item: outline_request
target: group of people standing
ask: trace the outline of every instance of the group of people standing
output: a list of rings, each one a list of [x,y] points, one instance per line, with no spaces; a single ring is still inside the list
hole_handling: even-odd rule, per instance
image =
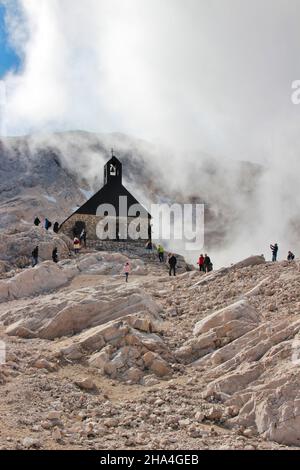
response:
[[[213,270],[213,265],[210,258],[207,254],[204,255],[202,254],[201,253],[197,263],[199,267],[199,271],[207,273]]]
[[[171,277],[172,273],[175,277],[176,276],[176,272],[177,260],[176,256],[172,253],[168,253],[167,258],[167,263],[169,267],[169,274]],[[165,254],[164,247],[160,244],[158,244],[156,248],[157,250],[159,261],[161,263],[163,263],[165,260]]]
[[[168,253],[167,258],[167,263],[169,267],[169,274],[171,277],[172,273],[175,277],[176,276],[176,272],[177,260],[176,256],[172,253]],[[165,252],[164,247],[160,244],[159,243],[156,247],[157,252],[159,261],[160,263],[164,263],[165,261]],[[151,240],[148,240],[145,247],[147,251],[152,252],[153,248],[153,244]]]
[[[277,243],[273,244],[270,244],[270,248],[272,253],[272,262],[276,262],[277,260],[278,252],[279,248]],[[288,261],[290,262],[294,260],[295,258],[295,254],[290,251],[288,251],[287,260]]]
[[[52,222],[47,219],[49,218],[45,218],[44,223],[44,229],[48,231],[52,226]],[[53,225],[53,231],[54,233],[58,233],[59,229],[59,225],[58,222],[55,222]],[[35,226],[39,226],[41,223],[41,221],[38,216],[34,220],[34,224]]]
[[[39,246],[35,246],[31,254],[32,260],[32,267],[34,267],[38,264],[39,260]],[[57,247],[54,247],[52,251],[52,258],[53,262],[57,263],[58,261],[58,251]],[[52,226],[52,222],[49,221],[48,218],[45,218],[44,223],[44,229],[48,231]],[[54,233],[58,233],[59,229],[59,225],[56,221],[53,226],[53,231]],[[36,226],[40,226],[41,222],[42,221],[38,218],[40,217],[35,217],[34,221],[34,225]]]
[[[199,270],[206,273],[212,271],[213,267],[210,257],[206,253],[205,255],[201,254],[199,258],[197,263],[199,266]],[[177,260],[176,256],[173,253],[169,253],[167,259],[167,263],[169,266],[169,275],[172,275],[176,276],[176,272]],[[164,247],[159,243],[156,248],[157,250],[159,261],[161,263],[165,261],[165,254]],[[146,245],[146,250],[152,250],[153,246],[151,241],[148,241]]]
[[[33,249],[32,254],[32,267],[34,267],[38,264],[39,258],[39,246],[37,246]],[[58,261],[58,251],[57,247],[55,247],[52,252],[52,258],[53,262],[57,263]]]

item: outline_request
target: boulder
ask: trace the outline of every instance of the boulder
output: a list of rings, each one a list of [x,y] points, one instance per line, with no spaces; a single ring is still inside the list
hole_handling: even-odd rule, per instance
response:
[[[172,374],[172,370],[168,363],[164,360],[161,358],[157,358],[151,363],[150,368],[150,370],[155,373],[158,377],[162,377],[171,375]]]
[[[95,383],[94,382],[90,377],[86,377],[86,378],[75,381],[75,384],[80,388],[84,390],[86,390],[90,391],[95,389],[96,387]]]
[[[100,369],[103,372],[110,360],[110,355],[107,350],[104,350],[107,348],[105,348],[99,352],[92,355],[90,357],[88,361],[89,365],[96,368]]]
[[[152,329],[153,321],[149,322],[149,318],[157,317],[161,307],[154,302],[143,290],[133,287],[122,285],[109,295],[105,286],[83,288],[66,293],[57,294],[55,298],[51,295],[45,295],[37,304],[35,309],[32,304],[24,302],[24,308],[15,310],[13,309],[5,314],[6,324],[10,324],[7,329],[8,335],[19,335],[25,337],[36,337],[51,339],[78,333],[86,329],[105,324],[105,330],[90,330],[87,334],[83,346],[89,348],[89,343],[94,343],[93,348],[103,346],[103,341],[113,340],[116,333],[116,339],[122,332],[108,321],[138,314],[132,321],[141,329]],[[67,280],[62,269],[53,263],[49,271],[56,273],[56,284]],[[45,277],[49,266],[44,262],[45,266],[38,267],[35,275],[40,276],[39,268]],[[35,268],[22,273],[22,278],[28,271],[35,271]],[[154,347],[158,340],[153,336],[154,342]],[[48,285],[53,281],[49,278]],[[24,336],[24,331],[30,332]],[[142,317],[147,315],[147,320]]]
[[[25,437],[22,442],[23,446],[27,449],[34,448],[39,449],[41,446],[41,444],[39,440],[31,437]]]
[[[136,367],[130,367],[127,371],[124,378],[132,383],[139,383],[141,380],[143,376],[143,371],[140,369]]]
[[[252,266],[256,266],[261,264],[265,264],[266,263],[265,259],[263,255],[258,255],[254,256],[251,256],[241,261],[236,263],[231,266],[231,269],[238,269]]]
[[[11,279],[5,281],[1,281],[0,288],[0,303],[8,300],[22,298],[40,294],[57,288],[67,283],[68,279],[62,269],[57,264],[47,261],[38,265],[34,268],[27,269],[21,272]]]
[[[172,373],[172,371],[168,363],[164,360],[156,353],[150,351],[143,355],[143,360],[146,367],[159,377],[163,377]]]
[[[57,370],[57,366],[55,363],[51,362],[44,358],[39,358],[41,359],[37,359],[33,364],[33,367],[40,369],[45,369],[51,372]]]
[[[207,332],[210,330],[214,330],[218,336],[221,336],[232,333],[232,337],[237,337],[243,333],[239,331],[237,327],[246,327],[246,330],[249,325],[251,330],[254,324],[258,324],[259,320],[259,317],[255,309],[245,300],[241,300],[218,311],[206,317],[202,320],[196,323],[193,331],[194,335],[198,336]],[[237,321],[242,323],[237,325]]]
[[[54,247],[58,247],[59,259],[68,258],[70,241],[67,237],[53,233],[52,230],[47,231],[42,227],[37,227],[30,225],[22,225],[13,230],[0,233],[0,258],[5,261],[6,265],[13,266],[16,264],[17,260],[27,260],[27,265],[31,258],[31,252],[35,246],[39,246],[39,255],[40,261],[52,260],[52,252]]]

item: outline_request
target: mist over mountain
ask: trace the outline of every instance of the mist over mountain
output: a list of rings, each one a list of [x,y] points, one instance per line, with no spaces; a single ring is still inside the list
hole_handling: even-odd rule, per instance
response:
[[[256,204],[263,167],[252,163],[217,159],[199,152],[179,156],[183,163],[180,168],[172,163],[173,156],[172,151],[152,145],[151,143],[121,134],[97,134],[79,131],[6,138],[1,140],[0,155],[1,161],[0,176],[1,216],[0,225],[2,229],[21,220],[32,223],[34,216],[47,217],[60,223],[82,204],[103,185],[103,166],[108,159],[112,148],[123,164],[124,179],[126,185],[147,208],[152,204],[166,202],[170,204],[205,203],[205,246],[213,250],[228,246],[238,232],[240,226],[252,220],[249,216]]]
[[[1,126],[3,136],[36,135],[27,139],[30,154],[36,155],[50,149],[61,158],[63,169],[71,174],[84,191],[96,191],[102,183],[102,165],[113,145],[119,157],[134,162],[125,172],[127,183],[145,203],[155,201],[158,196],[186,202],[195,197],[207,203],[210,213],[205,223],[206,243],[219,264],[237,261],[240,257],[258,253],[269,253],[269,243],[279,242],[281,258],[285,258],[288,250],[298,251],[300,202],[299,181],[299,107],[292,103],[292,84],[298,77],[299,1],[291,0],[287,9],[285,2],[271,0],[244,2],[229,0],[221,4],[218,0],[154,1],[88,0],[79,3],[72,0],[34,1],[19,0],[15,2],[5,1],[6,11],[5,22],[10,45],[21,59],[22,66],[4,75]],[[84,200],[78,189],[72,196],[66,194],[61,203],[61,217]],[[71,129],[97,133],[64,132]],[[14,204],[16,210],[21,203],[18,199]],[[86,187],[76,175],[86,180]],[[145,181],[139,165],[145,170]]]

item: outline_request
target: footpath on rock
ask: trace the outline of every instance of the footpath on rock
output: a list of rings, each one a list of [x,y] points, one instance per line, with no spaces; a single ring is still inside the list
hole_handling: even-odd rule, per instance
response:
[[[124,253],[93,251],[80,254],[76,259],[65,259],[56,264],[45,260],[34,268],[4,270],[0,285],[0,340],[6,344],[6,362],[0,366],[0,449],[127,449],[275,449],[300,447],[300,340],[300,302],[298,298],[300,275],[298,262],[266,263],[262,257],[255,256],[229,267],[207,274],[193,270],[180,258],[178,275],[170,278],[165,264],[143,250]],[[133,269],[127,285],[122,274],[122,267],[129,258]]]

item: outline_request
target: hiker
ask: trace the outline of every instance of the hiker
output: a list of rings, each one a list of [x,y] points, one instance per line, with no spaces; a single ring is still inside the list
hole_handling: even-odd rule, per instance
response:
[[[53,226],[53,231],[54,233],[58,233],[59,230],[59,226],[58,222],[55,222]]]
[[[81,246],[80,244],[80,240],[76,237],[74,237],[73,245],[75,254],[76,255],[78,254]]]
[[[150,252],[152,252],[153,247],[152,242],[151,240],[148,240],[145,246],[146,250]]]
[[[128,282],[128,278],[131,270],[130,267],[130,263],[128,262],[126,262],[124,266],[124,270],[123,271],[125,275],[125,279],[127,283]]]
[[[204,263],[205,258],[204,258],[203,254],[200,254],[200,256],[197,263],[199,266],[199,271],[201,272],[205,272],[205,268]]]
[[[57,247],[55,247],[52,252],[52,259],[54,263],[57,263],[58,261],[58,252]]]
[[[158,255],[159,259],[160,262],[164,262],[164,250],[163,246],[159,244],[157,248]]]
[[[37,216],[34,220],[34,224],[35,226],[39,226],[41,222],[39,218]]]
[[[45,220],[45,228],[48,232],[49,228],[53,225],[52,224],[46,217]]]
[[[149,223],[148,230],[148,236],[150,242],[152,239],[152,224]]]
[[[271,243],[270,248],[272,252],[272,262],[276,262],[277,260],[278,249],[278,245],[276,242],[273,246]]]
[[[86,248],[86,233],[85,228],[83,228],[80,234],[80,242],[83,243],[85,248]]]
[[[288,260],[290,262],[294,260],[295,259],[295,255],[290,251],[288,251],[287,261]]]
[[[169,276],[171,276],[173,271],[173,275],[176,276],[176,269],[177,259],[174,254],[169,254],[168,260],[169,266]]]
[[[209,272],[212,271],[213,265],[212,265],[210,257],[206,254],[205,253],[204,260],[204,269],[207,274]]]
[[[39,248],[37,245],[32,252],[32,267],[34,267],[38,264],[38,260]]]

